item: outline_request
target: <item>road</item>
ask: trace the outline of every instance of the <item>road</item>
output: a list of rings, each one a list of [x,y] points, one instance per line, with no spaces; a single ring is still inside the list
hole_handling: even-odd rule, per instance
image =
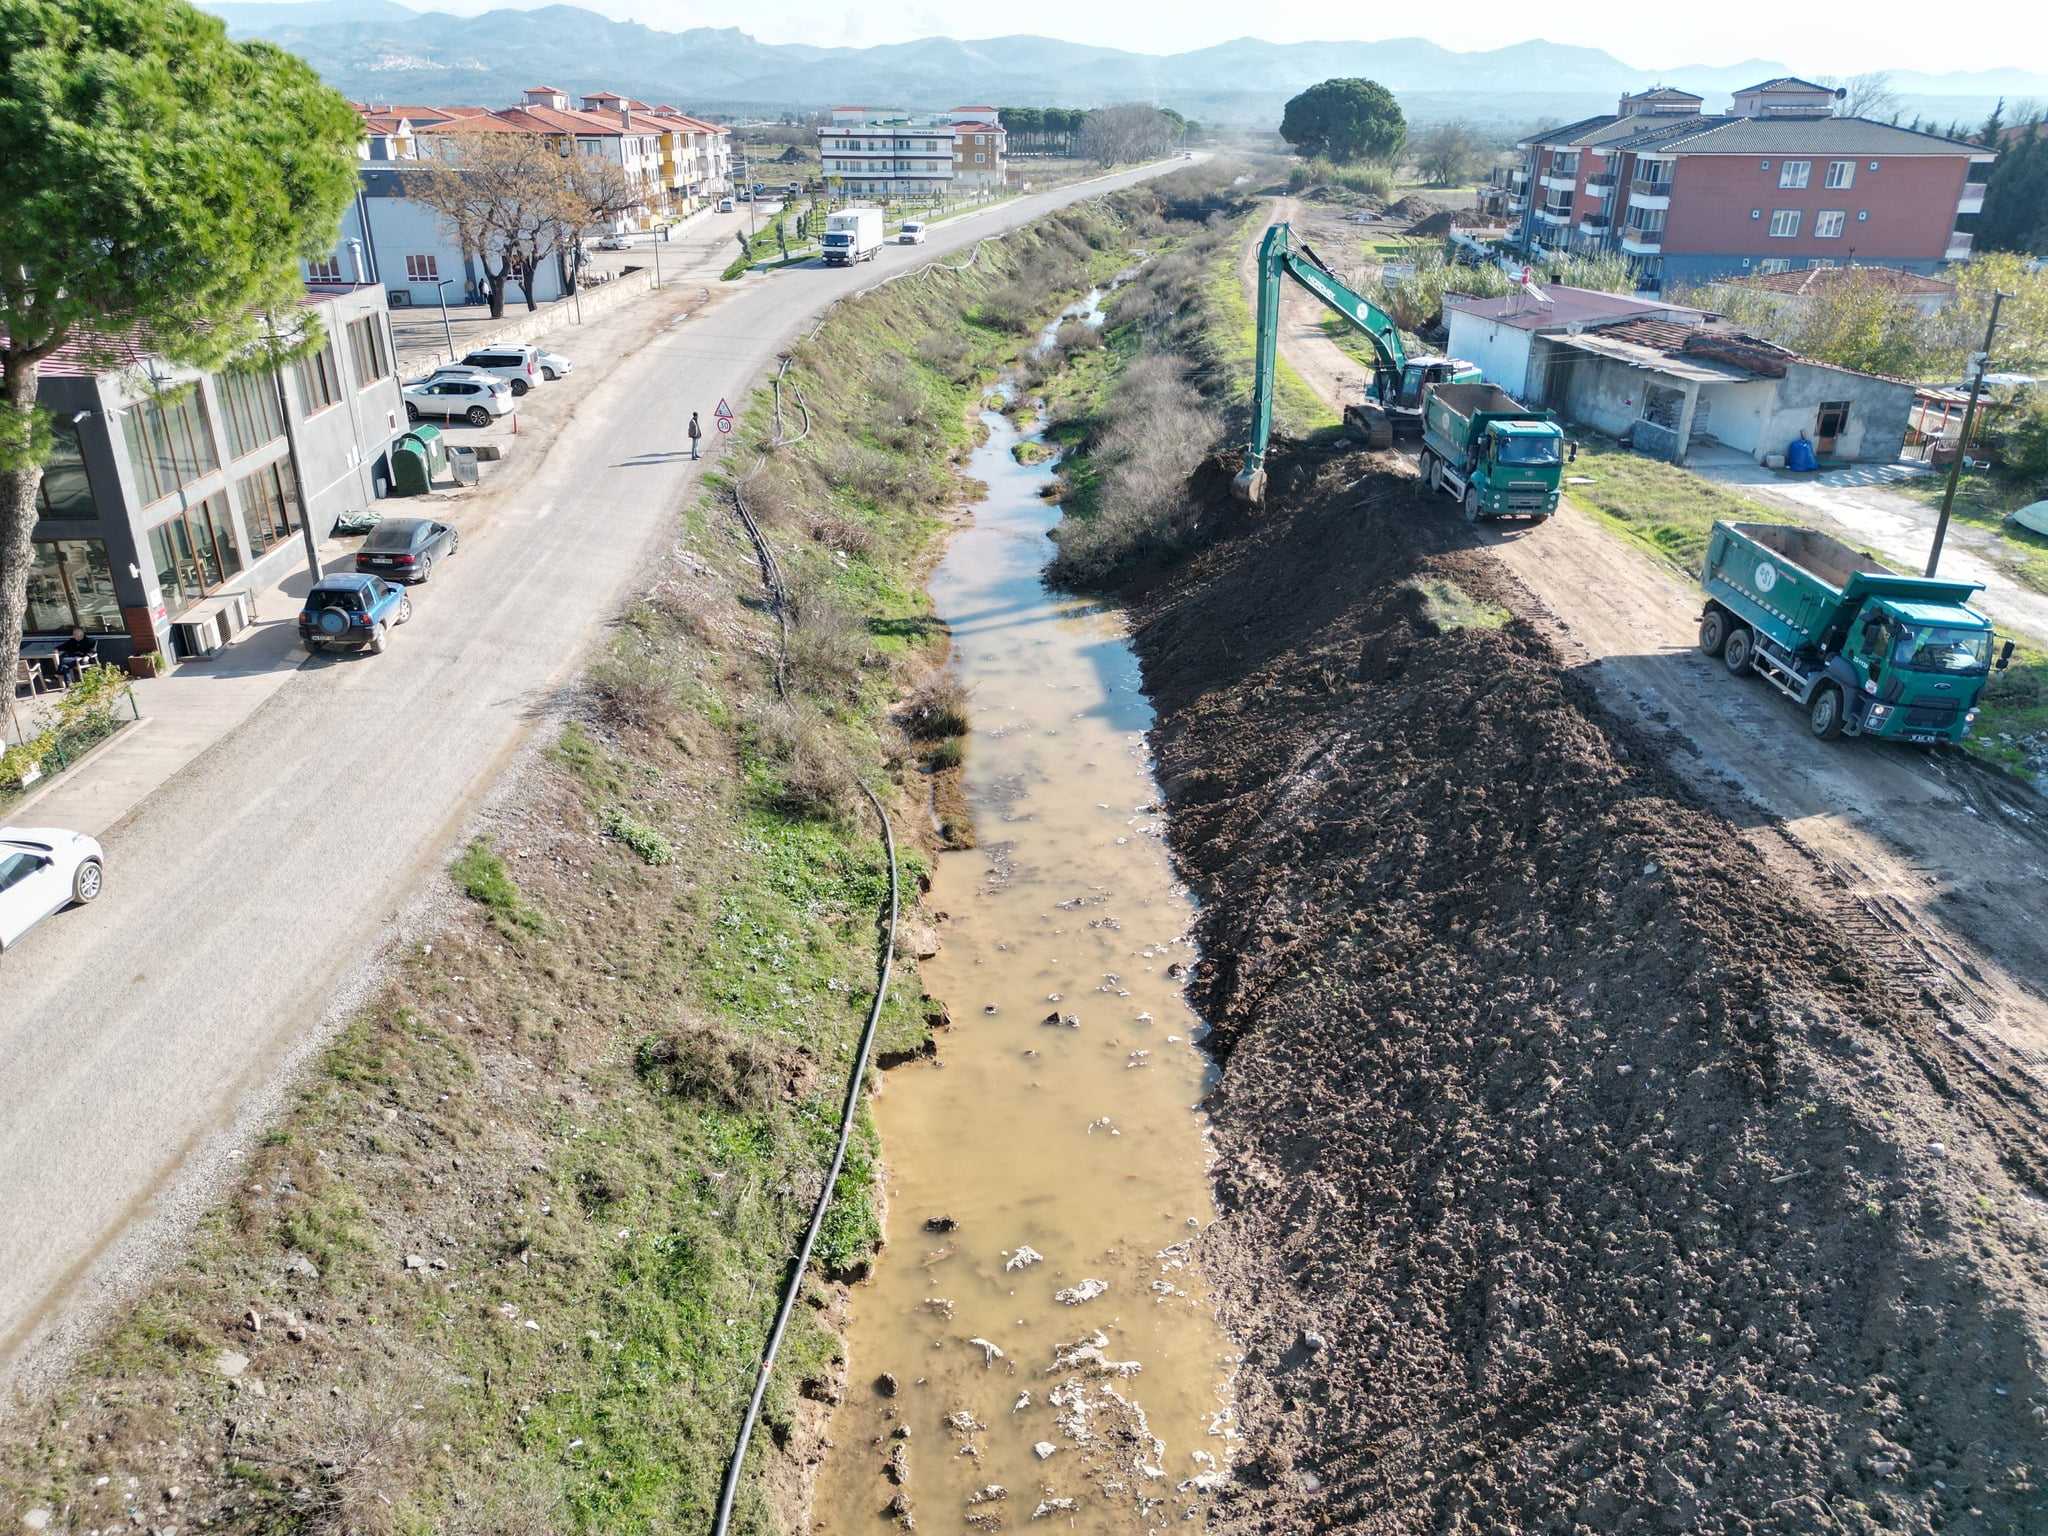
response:
[[[1845,928],[1893,958],[1898,970],[1945,997],[1953,1018],[2028,1069],[2048,1069],[2048,918],[2037,898],[2048,869],[2048,810],[2037,795],[1960,755],[1861,741],[1817,742],[1806,731],[1803,713],[1755,679],[1738,680],[1695,648],[1700,600],[1689,579],[1624,544],[1569,501],[1559,515],[1540,527],[1496,523],[1474,531],[1532,594],[1524,612],[1549,626],[1567,665],[1583,668],[1611,709],[1645,726],[1678,769]],[[1365,371],[1320,330],[1320,303],[1292,290],[1282,304],[1280,351],[1317,393],[1332,405],[1359,400]],[[1449,499],[1418,501],[1418,516],[1456,516]],[[1413,473],[1413,455],[1384,455],[1382,462]],[[1286,199],[1274,217],[1292,216]]]
[[[1063,206],[1174,168],[1170,162],[1012,202],[934,227],[926,247],[887,247],[873,264],[845,271],[813,268],[748,279],[684,322],[666,291],[560,340],[579,349],[578,371],[543,398],[557,436],[495,490],[460,505],[461,551],[418,594],[417,613],[384,654],[293,658],[298,673],[240,727],[106,833],[108,891],[95,906],[63,915],[1,961],[0,1050],[7,1110],[0,1137],[0,1381],[21,1381],[27,1363],[57,1359],[103,1303],[140,1279],[197,1213],[297,1066],[341,1019],[399,912],[445,864],[468,819],[516,753],[539,729],[636,577],[676,533],[675,515],[698,483],[680,430],[689,410],[742,402],[779,350],[833,300]]]

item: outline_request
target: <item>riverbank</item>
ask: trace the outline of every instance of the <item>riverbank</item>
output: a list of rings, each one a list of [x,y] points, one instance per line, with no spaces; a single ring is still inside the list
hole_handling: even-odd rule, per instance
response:
[[[1366,1531],[2027,1532],[2048,1515],[2036,1470],[2048,1397],[2044,1139],[2033,1081],[1966,1044],[1961,1029],[1866,943],[1850,945],[1564,666],[1526,593],[1451,520],[1416,515],[1412,485],[1348,451],[1282,455],[1290,494],[1253,519],[1228,500],[1226,465],[1206,464],[1189,493],[1210,542],[1143,593],[1134,637],[1160,721],[1153,734],[1175,859],[1200,900],[1197,1004],[1223,1068],[1212,1098],[1222,1218],[1197,1248],[1245,1356],[1238,1386],[1246,1458],[1210,1529],[1243,1533],[1341,1526]]]
[[[1132,244],[1173,238],[1162,194],[1139,188],[1075,208],[843,305],[793,353],[780,421],[767,394],[744,404],[734,465],[784,576],[784,612],[764,602],[757,558],[723,494],[679,512],[676,541],[569,702],[570,724],[508,777],[435,909],[394,953],[354,1027],[324,1056],[184,1260],[146,1290],[61,1386],[17,1411],[0,1448],[0,1509],[35,1528],[85,1530],[137,1525],[237,1531],[648,1532],[705,1527],[796,1234],[817,1194],[850,1049],[868,998],[884,867],[860,785],[884,795],[908,843],[934,843],[926,789],[955,732],[923,730],[903,707],[943,657],[944,637],[921,590],[971,439],[967,413],[985,382],[1062,303],[1128,261]],[[734,1530],[800,1529],[827,1401],[839,1394],[835,1276],[858,1272],[880,1237],[872,1125],[864,1119],[773,1387]],[[923,994],[912,958],[901,962],[878,1049],[917,1057],[944,1007]],[[788,623],[787,704],[776,687],[781,618]]]

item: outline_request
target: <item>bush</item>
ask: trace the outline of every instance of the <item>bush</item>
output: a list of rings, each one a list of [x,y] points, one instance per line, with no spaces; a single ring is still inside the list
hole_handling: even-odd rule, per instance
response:
[[[622,806],[612,806],[605,811],[602,818],[603,831],[610,837],[625,844],[647,864],[657,866],[673,863],[676,857],[673,845],[658,830],[636,818]]]
[[[1336,186],[1359,195],[1383,199],[1391,198],[1394,188],[1393,170],[1389,165],[1371,163],[1346,165],[1319,157],[1295,164],[1290,173],[1289,189],[1298,192],[1317,185]]]
[[[848,701],[856,696],[861,674],[880,659],[865,621],[808,580],[791,592],[792,622],[788,643],[789,674],[807,691]]]
[[[970,727],[968,694],[963,686],[949,673],[935,673],[916,689],[904,703],[902,715],[905,732],[914,740],[935,741],[964,734]]]
[[[769,798],[773,810],[799,820],[846,820],[853,814],[860,793],[857,777],[840,753],[831,729],[810,710],[802,705],[770,706],[756,713],[751,723],[755,749],[775,778]]]
[[[595,666],[589,674],[589,689],[599,717],[614,726],[657,732],[673,722],[679,710],[679,698],[674,679],[654,659],[643,654],[612,658]]]
[[[1105,342],[1101,327],[1075,316],[1065,321],[1056,330],[1053,340],[1061,351],[1070,356],[1080,352],[1103,347]]]

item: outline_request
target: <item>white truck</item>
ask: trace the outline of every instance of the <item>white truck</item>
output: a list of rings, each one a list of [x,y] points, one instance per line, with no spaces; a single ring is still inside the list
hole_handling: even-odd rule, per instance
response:
[[[874,258],[883,245],[883,210],[871,207],[854,207],[828,214],[823,239],[824,263],[829,266],[843,266]]]

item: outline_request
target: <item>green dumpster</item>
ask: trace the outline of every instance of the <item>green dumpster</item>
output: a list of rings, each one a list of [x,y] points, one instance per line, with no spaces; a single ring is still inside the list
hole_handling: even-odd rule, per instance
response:
[[[440,428],[428,425],[415,427],[398,437],[391,450],[393,489],[399,495],[426,494],[432,490],[434,479],[447,473],[447,452]]]

